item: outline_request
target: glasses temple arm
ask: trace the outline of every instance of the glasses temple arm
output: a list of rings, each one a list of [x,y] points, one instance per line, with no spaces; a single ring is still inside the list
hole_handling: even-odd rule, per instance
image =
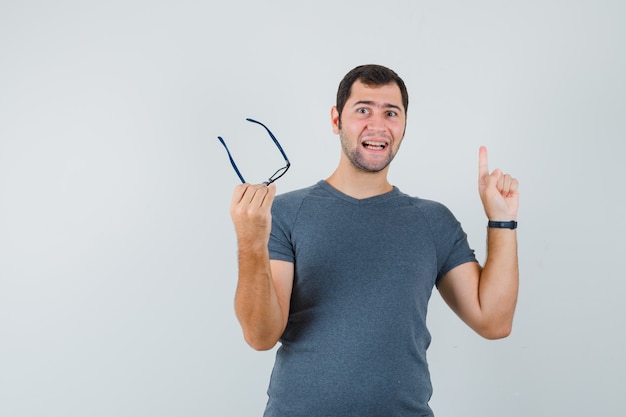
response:
[[[250,118],[247,118],[246,120],[260,125],[265,128],[265,129],[268,133],[282,155],[288,167],[290,166],[290,163],[288,158],[282,147],[274,135],[267,126],[260,122]]]
[[[222,137],[218,136],[218,139],[224,147],[228,155],[231,164],[242,183],[246,183],[236,164],[234,161],[230,152]]]

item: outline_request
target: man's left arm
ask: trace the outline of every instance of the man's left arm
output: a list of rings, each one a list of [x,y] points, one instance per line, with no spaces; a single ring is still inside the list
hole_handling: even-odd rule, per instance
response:
[[[487,256],[483,267],[473,262],[460,265],[449,272],[441,279],[438,288],[445,301],[463,321],[483,337],[490,339],[504,338],[510,334],[517,299],[519,274],[517,252],[517,234],[515,229],[489,227],[487,235]],[[486,147],[481,147],[479,153],[479,193],[487,216],[490,221],[501,222],[517,221],[517,217],[519,202],[518,181],[514,178],[498,169],[489,174]]]

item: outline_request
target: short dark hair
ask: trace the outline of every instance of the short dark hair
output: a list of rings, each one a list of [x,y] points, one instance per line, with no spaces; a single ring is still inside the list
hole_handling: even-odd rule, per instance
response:
[[[398,85],[401,93],[403,106],[406,114],[408,109],[409,99],[407,89],[403,80],[399,77],[397,73],[390,69],[381,65],[370,64],[357,66],[346,74],[340,83],[338,88],[336,102],[336,107],[339,114],[339,122],[341,119],[341,114],[344,106],[350,96],[352,86],[356,81],[360,81],[367,86],[381,86],[394,83]]]

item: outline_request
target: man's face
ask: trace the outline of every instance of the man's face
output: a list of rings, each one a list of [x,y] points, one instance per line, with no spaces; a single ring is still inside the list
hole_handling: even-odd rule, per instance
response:
[[[334,107],[331,113],[334,134],[339,134],[344,153],[353,166],[360,170],[373,173],[382,171],[390,164],[397,152],[404,135],[406,123],[406,116],[399,87],[394,83],[382,86],[367,86],[358,81],[353,84],[350,97],[346,102],[342,112],[340,122],[338,110]]]

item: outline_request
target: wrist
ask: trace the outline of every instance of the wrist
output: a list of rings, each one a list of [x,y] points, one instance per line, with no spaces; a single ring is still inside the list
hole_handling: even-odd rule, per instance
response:
[[[518,224],[516,220],[502,221],[497,221],[489,220],[488,223],[488,228],[510,229],[513,230],[517,228]]]
[[[244,253],[252,255],[252,254],[256,254],[264,256],[268,250],[268,239],[256,237],[247,237],[245,238],[238,238],[237,242],[238,248],[239,253]]]

